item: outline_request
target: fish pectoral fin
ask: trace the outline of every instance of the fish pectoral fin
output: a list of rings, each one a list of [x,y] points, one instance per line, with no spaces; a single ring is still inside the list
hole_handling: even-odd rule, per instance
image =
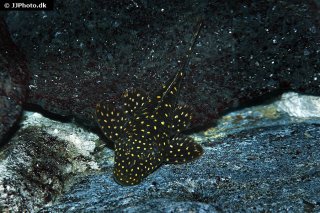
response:
[[[171,130],[172,132],[176,132],[180,133],[180,132],[185,130],[190,126],[192,117],[192,109],[190,108],[191,107],[178,105],[174,110],[171,116],[171,122],[170,120]]]
[[[189,162],[199,157],[203,154],[203,148],[198,144],[191,138],[186,136],[179,135],[179,136],[174,137],[165,148],[165,156],[164,158],[166,163],[184,163]]]
[[[127,121],[127,119],[123,112],[115,107],[115,104],[111,102],[101,102],[96,105],[96,115],[97,121],[102,131],[106,137],[113,141],[117,140],[124,132],[124,126]]]
[[[123,93],[121,98],[123,103],[123,108],[124,114],[133,115],[142,110],[150,100],[148,96],[145,91],[141,89],[131,88],[132,89],[128,89]]]

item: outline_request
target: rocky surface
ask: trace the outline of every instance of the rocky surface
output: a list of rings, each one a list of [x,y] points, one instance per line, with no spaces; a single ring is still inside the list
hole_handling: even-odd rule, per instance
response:
[[[315,96],[300,95],[296,93],[290,92],[289,93],[283,94],[282,99],[283,100],[279,102],[279,105],[280,109],[288,113],[290,116],[302,118],[319,118],[320,116],[320,106],[319,97]]]
[[[320,118],[290,117],[279,107],[284,104],[293,112],[294,104],[290,107],[290,97],[294,96],[306,105],[320,104],[320,99],[316,100],[309,97],[290,93],[272,104],[248,108],[230,113],[219,119],[216,126],[205,131],[192,134],[196,141],[204,147],[205,153],[200,159],[187,164],[162,166],[137,186],[125,187],[117,184],[112,178],[113,160],[113,151],[106,147],[103,141],[96,135],[80,128],[73,123],[53,121],[36,113],[28,112],[23,120],[22,127],[6,147],[0,150],[0,206],[2,211],[76,212],[150,212],[233,212],[237,211],[264,212],[320,212],[320,177],[319,173],[320,149],[318,137],[320,132]],[[313,109],[311,106],[304,109]],[[302,112],[298,106],[297,111]]]
[[[6,25],[4,20],[0,15],[0,143],[10,137],[10,132],[11,128],[15,125],[21,116],[22,108],[23,103],[25,102],[27,89],[28,87],[29,73],[27,68],[25,59],[16,46],[13,42],[9,33]]]
[[[152,93],[180,67],[179,61],[183,58],[192,36],[193,31],[198,19],[203,19],[204,27],[198,40],[190,64],[189,74],[183,85],[181,101],[193,106],[196,111],[192,127],[205,125],[212,122],[220,116],[222,111],[241,105],[265,95],[271,95],[290,89],[295,91],[318,95],[320,94],[319,80],[319,18],[317,6],[313,1],[238,1],[234,2],[216,1],[208,3],[204,1],[173,1],[167,2],[151,1],[83,1],[80,7],[77,0],[72,1],[56,1],[55,10],[47,12],[9,12],[6,19],[14,40],[27,56],[32,74],[28,103],[60,115],[71,115],[84,124],[91,126],[96,125],[92,116],[95,104],[101,100],[116,99],[127,87],[140,87]]]
[[[205,153],[202,158],[192,163],[179,165],[165,165],[151,175],[141,185],[130,187],[122,187],[113,181],[110,173],[102,173],[78,178],[70,190],[57,200],[54,205],[44,208],[39,212],[77,212],[81,211],[104,212],[118,211],[123,212],[142,212],[146,211],[161,212],[234,212],[244,211],[259,212],[279,212],[283,211],[298,212],[315,212],[320,211],[320,202],[319,198],[320,188],[319,161],[320,157],[318,137],[320,130],[319,123],[300,123],[296,124],[255,128],[238,132],[217,139],[207,138],[201,141],[205,148]],[[109,164],[102,169],[111,170]]]
[[[98,170],[99,168],[92,154],[96,146],[94,141],[99,137],[76,127],[72,124],[66,124],[44,118],[40,114],[28,112],[26,115],[29,119],[22,121],[22,127],[12,139],[5,146],[0,149],[0,212],[33,212],[40,208],[45,204],[51,203],[53,199],[61,194],[65,189],[66,184],[70,178],[76,174],[82,174],[86,172]]]

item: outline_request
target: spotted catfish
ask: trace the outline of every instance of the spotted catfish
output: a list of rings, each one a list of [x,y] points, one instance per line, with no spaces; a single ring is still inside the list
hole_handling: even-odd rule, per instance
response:
[[[122,106],[116,107],[115,103],[109,102],[102,102],[97,104],[96,109],[96,115],[99,125],[105,136],[115,142],[115,156],[114,177],[117,182],[122,185],[135,185],[139,183],[146,177],[164,163],[183,163],[188,162],[202,155],[203,151],[202,147],[190,138],[181,134],[183,130],[187,129],[191,121],[192,117],[190,107],[177,104],[177,97],[179,93],[181,81],[186,73],[184,65],[182,70],[178,71],[155,95],[150,98],[142,89],[129,89],[124,92],[121,99]],[[195,34],[192,44],[185,58],[186,65],[196,39],[200,30],[201,25]]]

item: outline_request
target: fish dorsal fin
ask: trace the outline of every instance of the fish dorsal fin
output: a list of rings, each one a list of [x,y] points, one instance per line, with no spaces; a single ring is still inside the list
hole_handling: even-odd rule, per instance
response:
[[[203,150],[201,146],[195,142],[192,138],[186,136],[178,135],[173,138],[165,148],[165,154],[164,159],[166,163],[184,163],[189,162],[199,157],[203,154]]]
[[[189,63],[190,57],[191,55],[197,39],[199,35],[201,29],[203,25],[202,21],[200,20],[197,26],[197,29],[194,34],[192,39],[191,44],[187,51],[185,56],[182,61],[182,67],[177,71],[175,75],[166,82],[158,92],[153,100],[152,99],[153,103],[157,103],[159,105],[162,103],[166,103],[170,104],[175,105],[177,101],[176,98],[179,94],[180,90],[180,86],[183,78],[184,78],[186,74],[186,70]]]
[[[98,123],[103,132],[106,137],[113,141],[117,140],[120,136],[124,134],[124,128],[126,121],[127,123],[127,118],[125,114],[120,110],[116,108],[114,103],[110,102],[101,102],[96,105],[96,115]]]
[[[174,110],[170,117],[171,121],[170,122],[170,126],[171,132],[175,132],[179,133],[185,130],[190,126],[192,117],[192,112],[191,108],[185,105],[181,106],[182,105],[178,105]]]
[[[185,74],[185,72],[180,71],[174,76],[165,84],[162,87],[156,94],[153,98],[152,102],[159,106],[162,104],[169,104],[173,106],[176,104],[178,94],[180,90],[180,85],[183,78]]]
[[[123,108],[124,114],[128,114],[129,116],[133,116],[136,114],[140,113],[146,106],[150,101],[149,97],[148,96],[145,91],[141,89],[131,88],[129,89],[127,89],[122,95],[121,100],[123,104]]]

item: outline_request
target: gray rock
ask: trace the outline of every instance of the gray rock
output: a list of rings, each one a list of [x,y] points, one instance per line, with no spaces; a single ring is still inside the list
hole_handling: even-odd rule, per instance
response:
[[[188,211],[197,212],[261,212],[265,211],[274,212],[301,212],[306,211],[315,212],[320,211],[320,173],[319,169],[320,149],[318,143],[318,136],[320,132],[319,123],[301,123],[261,127],[238,131],[232,134],[216,138],[212,136],[198,136],[205,148],[205,155],[198,160],[188,164],[176,165],[165,165],[151,175],[141,185],[130,187],[124,187],[115,183],[110,172],[112,166],[109,162],[104,167],[102,162],[101,169],[109,172],[79,177],[69,191],[59,198],[55,204],[44,208],[40,212],[112,212],[116,211],[123,212],[184,212]]]
[[[37,113],[27,113],[28,119],[21,123],[22,127],[6,146],[1,148],[0,153],[0,211],[10,212],[35,211],[44,205],[49,203],[64,190],[66,184],[74,174],[80,174],[85,172],[99,169],[93,161],[93,157],[92,152],[96,145],[90,140],[95,138],[90,133],[77,129],[71,124],[65,124],[60,122],[52,121],[43,117]],[[87,137],[82,138],[79,134],[81,133]]]
[[[11,134],[13,129],[12,127],[17,124],[21,116],[22,112],[22,106],[25,102],[27,90],[29,79],[29,73],[24,56],[20,52],[16,45],[12,41],[5,22],[0,15],[0,145],[4,143],[10,136],[10,132]]]
[[[304,118],[319,118],[320,116],[320,98],[317,96],[300,95],[300,94],[292,92],[290,92],[282,95],[282,97],[281,101],[279,101],[278,105],[279,109],[280,109],[288,113],[290,116]]]
[[[13,138],[5,149],[1,151],[0,176],[0,195],[0,206],[3,211],[21,212],[25,210],[35,210],[51,200],[53,196],[62,192],[64,180],[67,176],[66,170],[62,166],[68,164],[69,153],[65,152],[59,152],[59,150],[63,150],[66,145],[66,143],[48,135],[39,129],[30,127],[19,132],[17,137]]]
[[[190,135],[204,147],[205,153],[201,158],[188,164],[164,165],[157,170],[137,186],[125,187],[117,184],[112,178],[113,160],[113,152],[100,143],[97,136],[86,130],[82,130],[72,123],[63,123],[45,118],[36,113],[27,113],[26,120],[22,122],[23,127],[6,147],[0,151],[0,206],[3,211],[74,212],[320,212],[320,172],[319,168],[320,152],[318,137],[320,133],[320,120],[295,120],[279,111],[276,103],[269,105],[252,107],[228,114],[221,118],[215,127]]]

